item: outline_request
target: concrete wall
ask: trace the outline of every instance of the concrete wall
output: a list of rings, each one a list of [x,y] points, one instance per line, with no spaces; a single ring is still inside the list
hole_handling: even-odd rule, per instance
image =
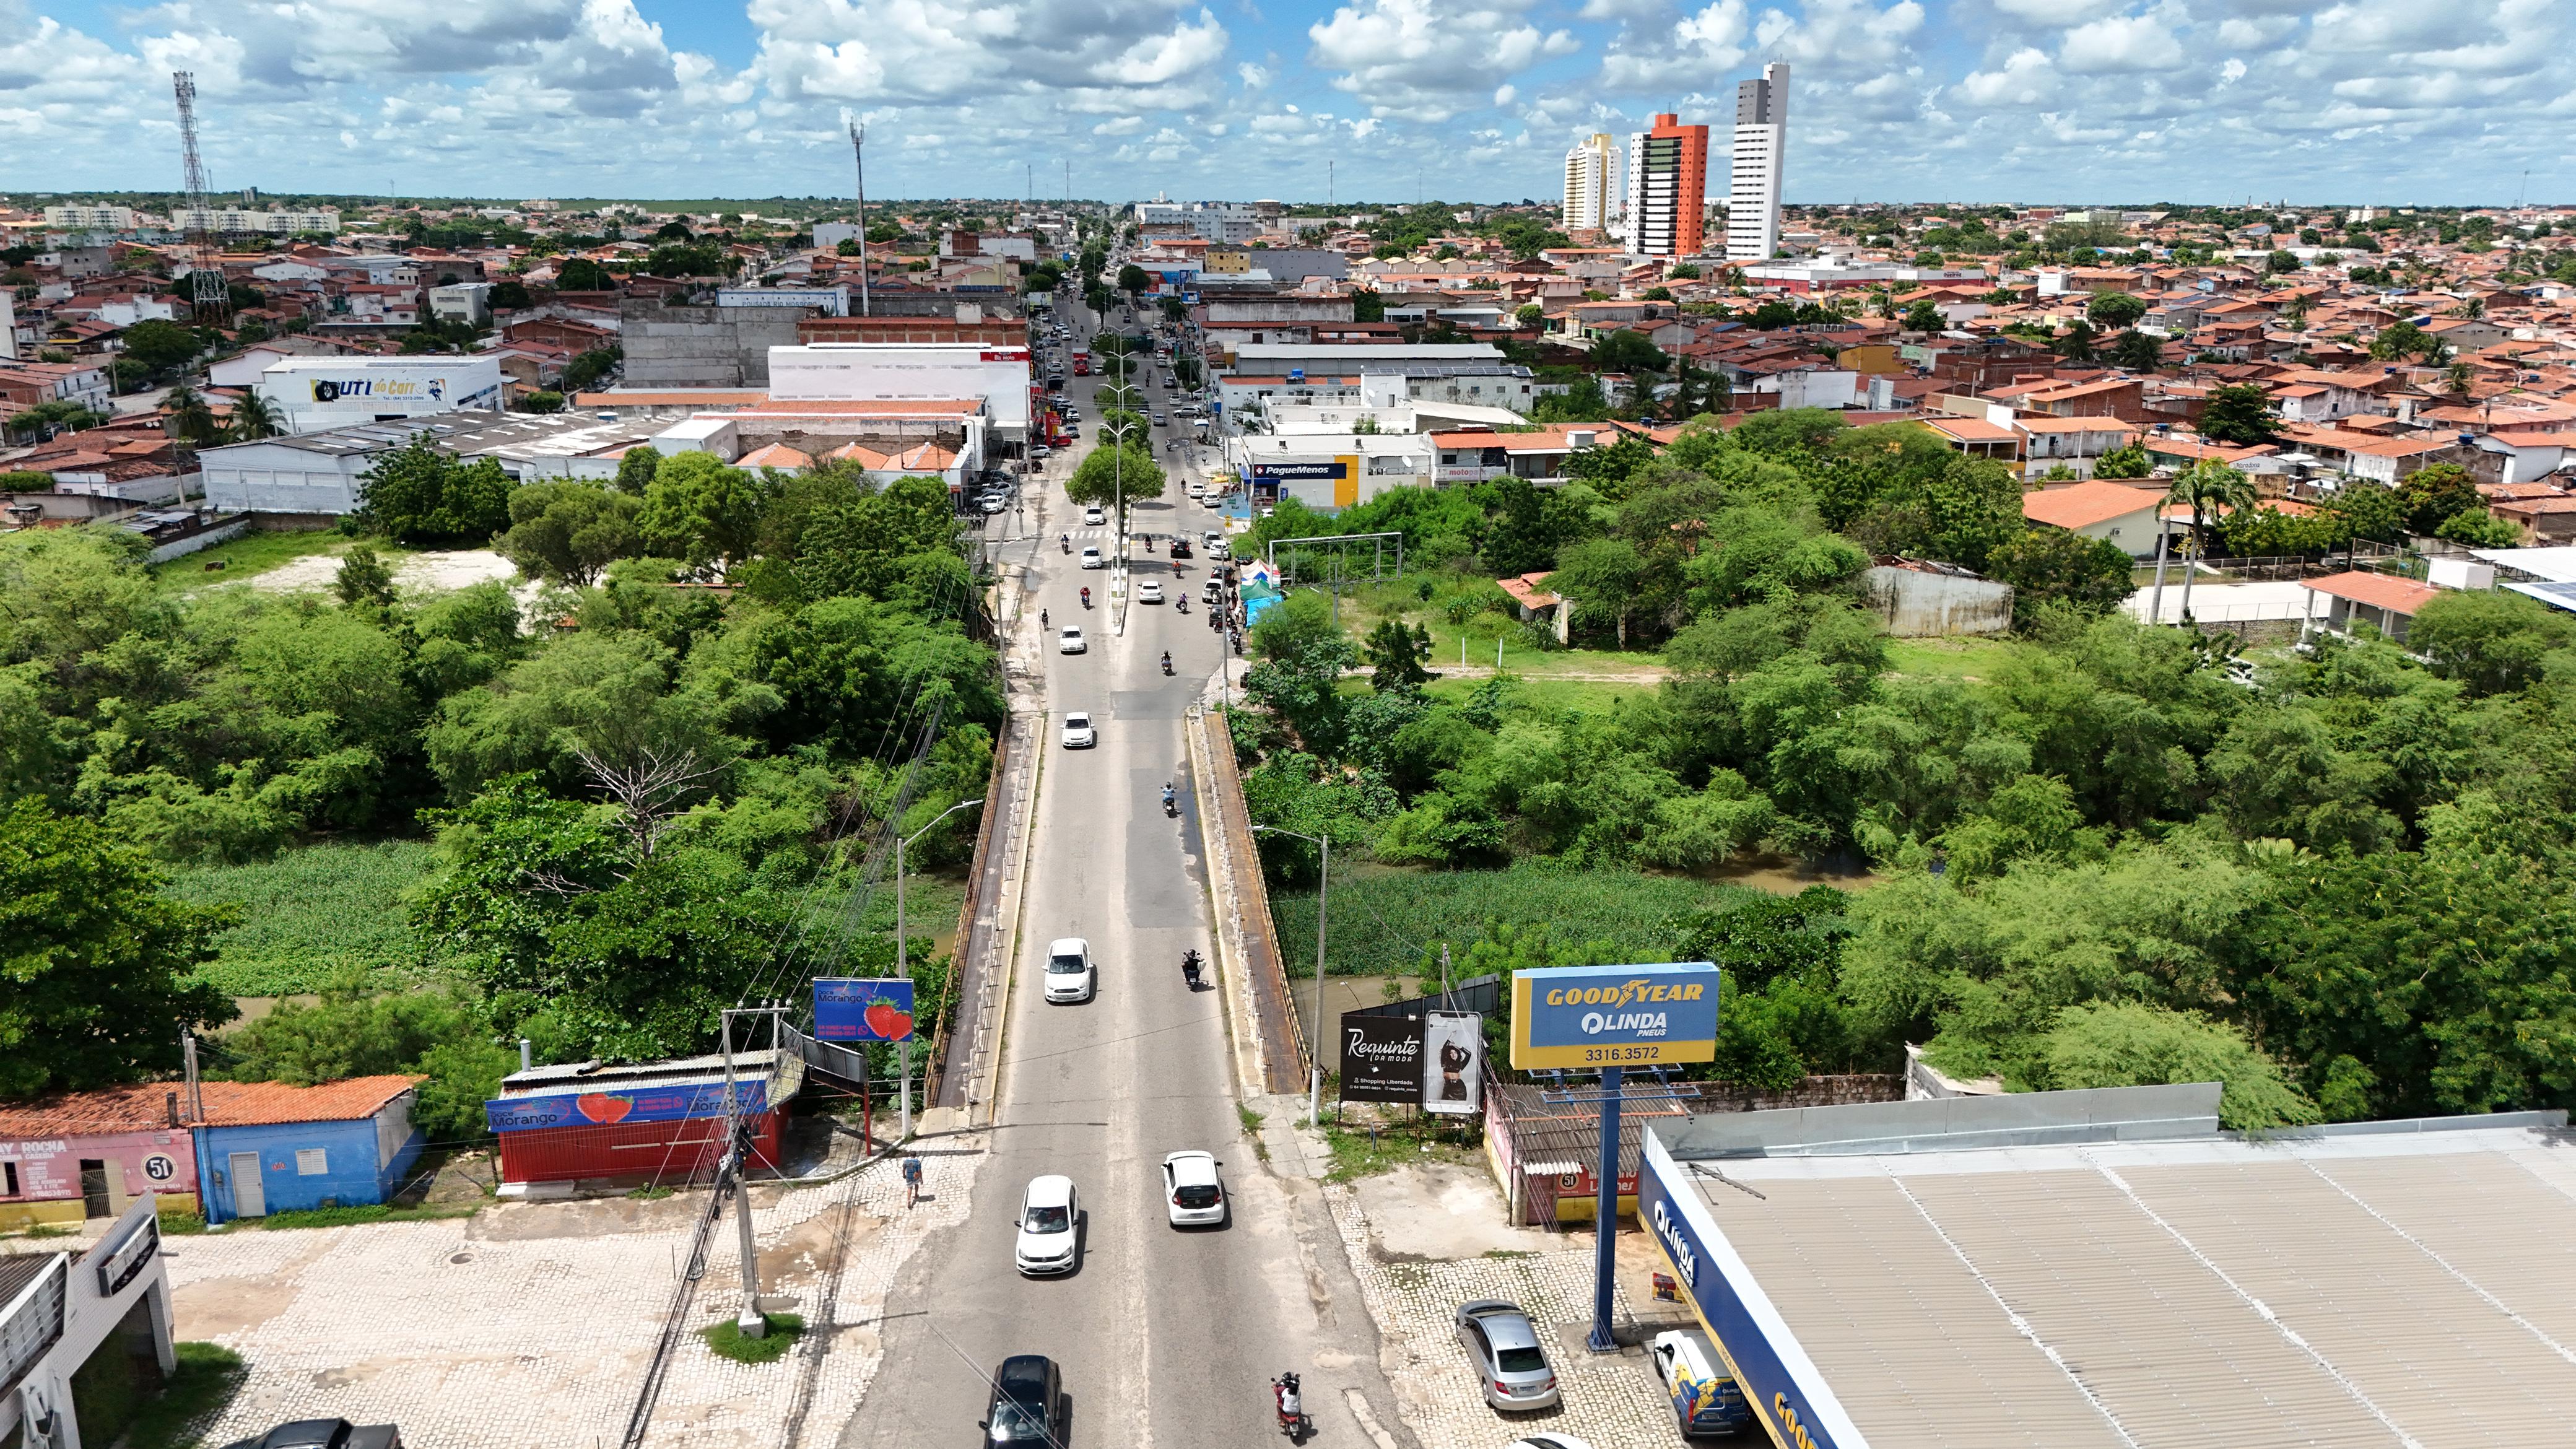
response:
[[[768,386],[769,349],[798,344],[797,325],[821,311],[812,305],[763,307],[668,306],[657,300],[629,298],[621,304],[619,333],[624,352],[621,386],[634,389]]]
[[[1952,576],[1882,565],[1867,570],[1863,578],[1865,603],[1887,621],[1890,635],[1901,638],[2004,633],[2011,627],[2013,595],[2011,586],[1984,579]]]
[[[2205,1137],[2217,1133],[2220,1083],[2205,1083],[1975,1096],[1695,1116],[1678,1128],[1655,1122],[1654,1129],[1677,1159],[1749,1156],[1888,1154],[1985,1147]]]

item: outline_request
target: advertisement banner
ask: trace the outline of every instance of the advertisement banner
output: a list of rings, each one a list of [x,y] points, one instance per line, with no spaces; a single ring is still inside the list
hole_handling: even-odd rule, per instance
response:
[[[913,1036],[914,983],[906,978],[819,978],[814,981],[815,1038],[839,1042],[902,1042]]]
[[[1484,1047],[1482,1014],[1432,1011],[1424,1016],[1424,1045],[1420,1105],[1427,1114],[1472,1115],[1482,1112],[1480,1093]]]
[[[1424,1022],[1411,1018],[1346,1013],[1341,1019],[1342,1041],[1339,1100],[1417,1104],[1423,1092]]]
[[[672,1087],[611,1090],[566,1095],[520,1096],[486,1101],[487,1127],[496,1133],[570,1126],[602,1126],[724,1117],[725,1089],[721,1082]],[[747,1115],[766,1111],[767,1079],[756,1077],[738,1080],[735,1087],[739,1109]]]
[[[308,378],[311,401],[322,404],[361,399],[413,402],[437,402],[445,400],[449,381],[443,376],[425,377],[398,377],[357,376],[337,378]]]
[[[1684,963],[1524,969],[1514,972],[1510,1061],[1518,1069],[1593,1069],[1713,1061],[1721,983],[1719,969],[1709,962]]]
[[[1280,480],[1341,480],[1351,476],[1350,464],[1346,460],[1331,462],[1274,463],[1253,463],[1252,470],[1253,477]]]

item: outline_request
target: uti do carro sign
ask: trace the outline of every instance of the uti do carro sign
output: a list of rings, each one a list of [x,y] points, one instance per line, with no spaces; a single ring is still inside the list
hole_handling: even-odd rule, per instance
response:
[[[1525,969],[1514,972],[1510,1061],[1515,1069],[1593,1069],[1713,1061],[1721,982],[1720,970],[1708,962],[1683,963]]]
[[[822,978],[814,981],[815,1038],[838,1042],[902,1042],[912,1038],[914,1019],[914,982],[900,978]]]

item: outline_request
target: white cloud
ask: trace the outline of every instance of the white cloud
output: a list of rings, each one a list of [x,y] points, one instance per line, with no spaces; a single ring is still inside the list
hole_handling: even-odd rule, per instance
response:
[[[1713,74],[1733,69],[1747,59],[1751,24],[1745,0],[1716,0],[1695,12],[1670,12],[1633,26],[1624,26],[1606,52],[1599,78],[1600,89],[1612,95],[1667,95],[1677,89],[1706,85]]]
[[[2011,54],[1999,70],[1971,72],[1959,83],[1958,90],[1970,102],[1981,107],[2030,106],[2046,101],[2058,91],[2059,75],[2055,62],[2037,48],[2025,47]]]
[[[1078,8],[1033,0],[970,0],[957,4],[918,0],[751,0],[749,16],[762,35],[754,70],[771,93],[789,104],[811,100],[963,104],[1009,98],[1048,98],[1079,111],[1124,112],[1141,105],[1175,109],[1212,100],[1229,35],[1209,10],[1189,14],[1153,0],[1095,0]]]
[[[1315,64],[1342,72],[1331,84],[1364,100],[1378,116],[1436,123],[1483,104],[1493,87],[1540,60],[1571,54],[1581,47],[1568,31],[1541,32],[1521,15],[1528,0],[1490,0],[1476,8],[1443,7],[1430,0],[1359,0],[1308,28]]]
[[[1994,0],[1997,9],[2016,18],[2046,26],[2063,27],[2093,19],[2120,7],[2121,0]]]
[[[2071,73],[2084,74],[2176,70],[2185,64],[2183,50],[2173,34],[2155,19],[2145,16],[2105,18],[2085,24],[2068,32],[2060,54],[2060,64]]]

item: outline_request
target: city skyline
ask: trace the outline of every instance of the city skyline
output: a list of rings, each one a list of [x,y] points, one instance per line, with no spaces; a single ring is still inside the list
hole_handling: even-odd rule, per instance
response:
[[[2576,15],[2515,0],[2438,7],[2360,0],[2293,15],[2270,3],[2125,5],[2088,0],[1794,0],[1790,3],[1470,0],[1467,11],[1410,0],[1258,7],[1105,0],[1077,13],[1008,0],[929,15],[878,0],[760,0],[740,9],[645,0],[541,0],[453,5],[427,24],[312,4],[205,3],[131,10],[89,0],[0,0],[0,190],[74,192],[172,187],[178,168],[167,72],[196,71],[214,187],[373,195],[834,195],[846,185],[845,112],[874,126],[870,183],[888,196],[1062,194],[1117,200],[1149,194],[1308,197],[1350,201],[1511,200],[1555,194],[1565,150],[1590,134],[1631,135],[1659,111],[1726,130],[1735,85],[1770,63],[1794,64],[1802,126],[1786,203],[2132,197],[2191,203],[2276,199],[2442,205],[2551,201],[2558,96],[2576,87]]]

